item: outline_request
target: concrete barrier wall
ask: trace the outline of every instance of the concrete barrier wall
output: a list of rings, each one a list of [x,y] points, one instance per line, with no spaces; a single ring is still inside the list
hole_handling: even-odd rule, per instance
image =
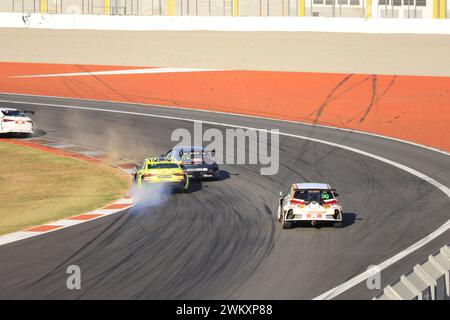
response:
[[[446,246],[441,249],[439,253],[435,255],[430,255],[427,261],[421,264],[416,265],[410,273],[401,276],[399,281],[386,287],[381,295],[373,299],[376,300],[450,300],[450,247]]]
[[[78,0],[45,0],[42,6],[40,0],[2,0],[0,4],[0,11],[7,12],[61,13],[131,15],[138,15],[211,16],[306,16],[341,17],[365,17],[414,18],[443,18],[447,17],[445,9],[433,11],[433,6],[442,4],[448,8],[448,0],[412,0],[408,1],[360,0],[220,0]]]
[[[371,19],[349,18],[304,18],[300,19],[293,17],[221,17],[179,16],[175,17],[157,16],[148,17],[142,16],[68,15],[4,13],[0,13],[0,27],[17,28],[64,29],[117,30],[169,31],[279,31],[302,32],[326,32],[392,34],[450,34],[450,19],[425,19],[421,20],[403,19]]]

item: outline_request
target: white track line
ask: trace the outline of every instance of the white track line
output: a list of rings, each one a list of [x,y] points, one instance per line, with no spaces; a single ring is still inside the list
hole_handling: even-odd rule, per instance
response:
[[[450,189],[434,179],[414,169],[383,157],[358,149],[344,145],[326,141],[304,136],[279,132],[278,134],[282,136],[286,136],[315,142],[350,151],[356,153],[372,158],[398,168],[423,180],[437,188],[450,198]],[[125,111],[75,106],[41,103],[20,102],[12,101],[6,101],[13,103],[21,103],[33,105],[42,105],[68,109],[72,109],[130,115],[165,119],[189,122],[200,122],[212,125],[237,128],[248,129],[271,133],[271,130],[224,123],[177,117]],[[446,223],[441,226],[435,231],[394,256],[378,265],[379,271],[386,269],[403,258],[427,244],[445,232],[450,229],[450,219]],[[368,279],[372,274],[372,269],[354,277],[338,286],[315,298],[316,300],[323,299],[332,299],[351,288]]]
[[[267,117],[241,114],[237,113],[221,111],[214,111],[183,107],[172,106],[168,105],[147,104],[141,103],[129,103],[113,101],[104,101],[92,99],[72,98],[57,96],[36,95],[28,94],[0,92],[0,94],[7,95],[14,95],[28,97],[38,97],[75,100],[84,101],[90,101],[99,103],[104,102],[112,103],[126,106],[130,105],[163,108],[168,108],[180,110],[187,110],[202,113],[212,113],[236,116],[248,118],[259,119],[305,125],[307,126],[318,127],[335,130],[361,134],[394,141],[411,145],[450,156],[450,152],[449,152],[410,141],[374,133],[350,129],[304,122]],[[13,103],[15,101],[4,100],[0,100],[0,102],[9,102]],[[21,102],[25,104],[30,102]]]
[[[327,300],[332,299],[338,296],[344,292],[364,281],[373,276],[374,274],[374,270],[376,270],[375,273],[380,272],[385,269],[394,264],[411,253],[419,249],[441,235],[445,232],[450,229],[450,219],[447,222],[429,235],[415,243],[414,244],[385,261],[354,277],[332,289],[320,295],[312,300]]]
[[[214,72],[223,71],[227,71],[227,69],[214,69],[192,68],[172,68],[152,68],[130,69],[102,71],[82,72],[74,73],[45,74],[32,75],[14,76],[10,78],[37,78],[60,77],[64,77],[87,76],[98,76],[119,75],[142,74],[148,74],[171,73],[199,72],[209,72],[216,71]]]

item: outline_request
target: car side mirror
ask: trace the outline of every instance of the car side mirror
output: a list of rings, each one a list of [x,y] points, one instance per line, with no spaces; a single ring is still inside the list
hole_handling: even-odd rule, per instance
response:
[[[286,197],[288,195],[284,192],[281,192],[278,194],[282,197]]]
[[[339,194],[335,192],[332,194],[336,197],[339,197]]]

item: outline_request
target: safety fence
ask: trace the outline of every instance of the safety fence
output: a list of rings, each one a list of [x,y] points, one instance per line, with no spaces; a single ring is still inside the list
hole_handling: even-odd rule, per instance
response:
[[[348,17],[413,18],[445,18],[450,17],[450,0],[1,0],[0,5],[0,12],[47,13],[91,14],[120,15],[131,15],[204,16],[291,16]]]
[[[439,253],[435,255],[430,255],[427,261],[421,264],[416,265],[413,270],[409,274],[401,276],[399,281],[384,288],[383,293],[373,300],[450,300],[450,247],[446,246],[441,249]]]

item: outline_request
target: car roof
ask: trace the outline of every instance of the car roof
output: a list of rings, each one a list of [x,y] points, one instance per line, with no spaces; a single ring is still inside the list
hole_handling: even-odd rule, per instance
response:
[[[18,111],[18,109],[12,108],[10,108],[0,107],[0,111]]]
[[[321,183],[295,183],[297,184],[293,184],[293,186],[295,189],[306,190],[330,190],[331,188],[329,184]]]

